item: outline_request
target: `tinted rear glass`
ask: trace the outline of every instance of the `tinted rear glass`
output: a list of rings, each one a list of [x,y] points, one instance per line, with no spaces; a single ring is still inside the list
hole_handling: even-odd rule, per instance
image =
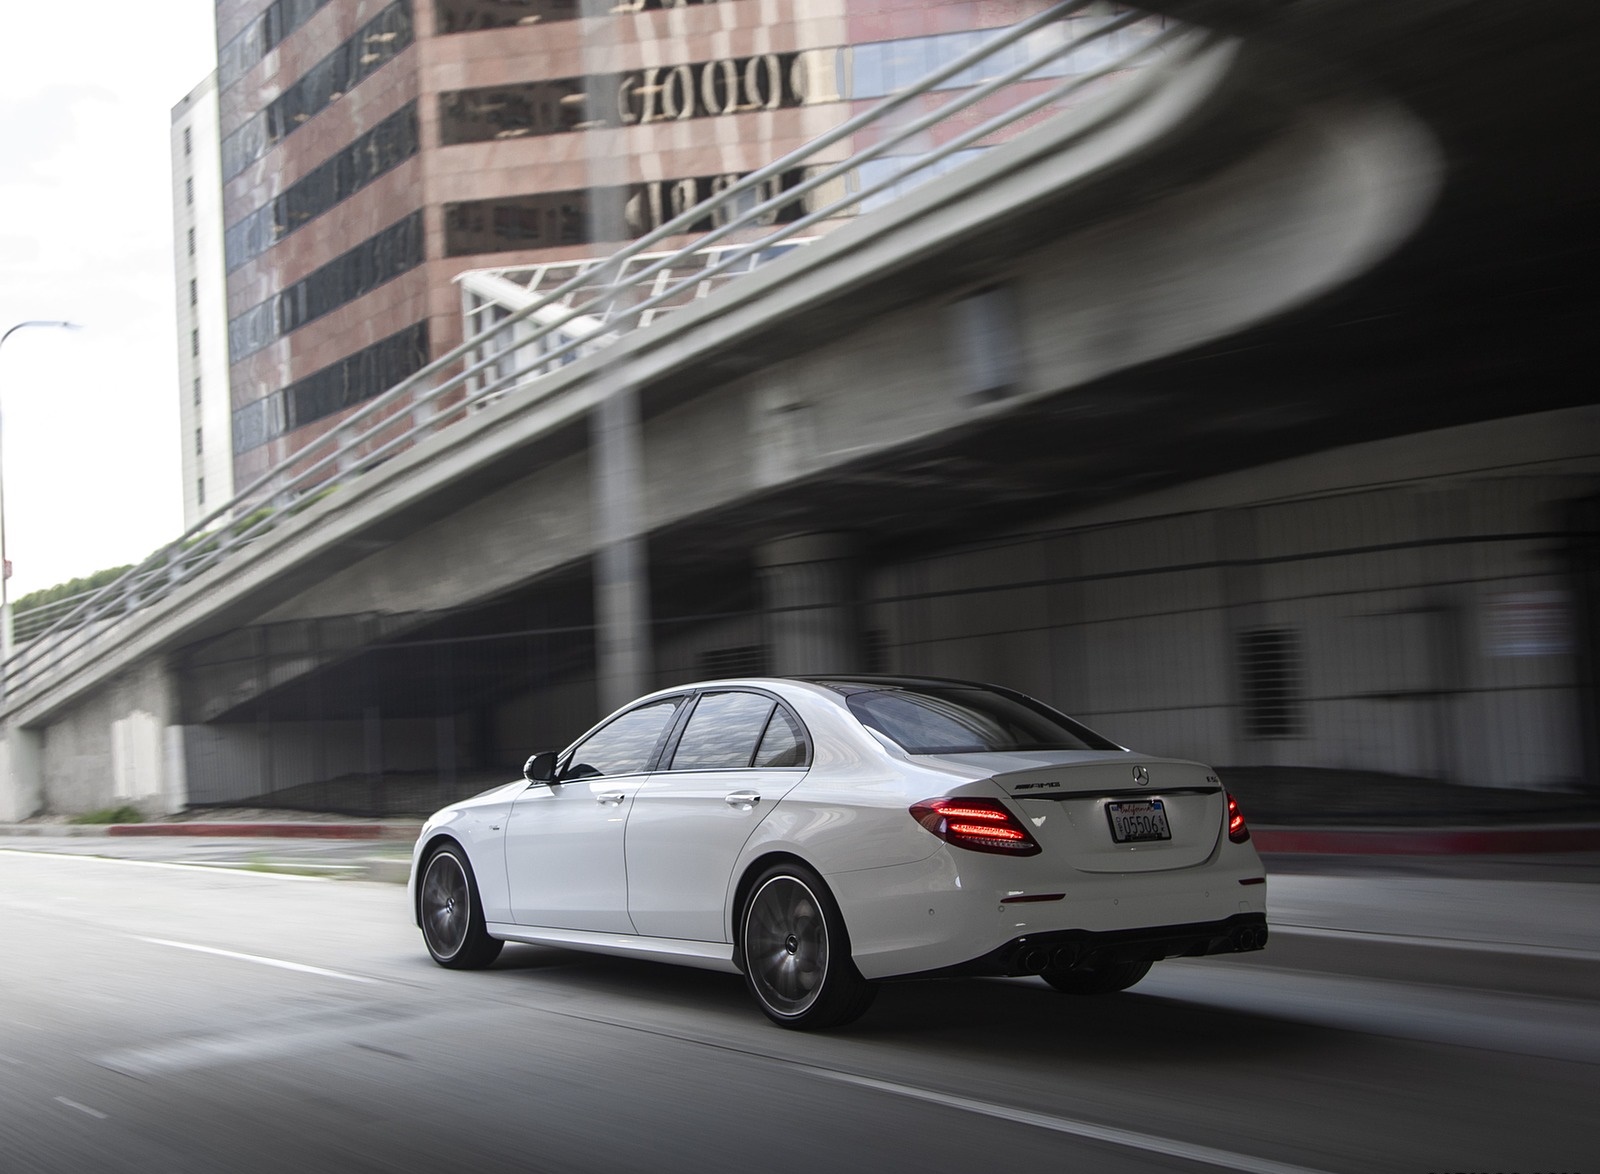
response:
[[[846,698],[852,713],[865,725],[885,735],[910,754],[928,754],[1009,751],[1074,750],[1116,750],[1121,748],[1068,718],[1033,700],[972,687],[923,686],[856,692]]]

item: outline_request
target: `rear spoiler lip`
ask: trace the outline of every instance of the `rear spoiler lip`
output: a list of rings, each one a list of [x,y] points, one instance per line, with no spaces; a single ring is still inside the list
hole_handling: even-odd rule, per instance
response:
[[[1223,788],[1213,785],[1199,786],[1161,787],[1155,786],[1133,789],[1105,789],[1029,791],[1019,793],[1006,789],[1006,794],[1013,799],[1061,801],[1086,798],[1097,799],[1113,799],[1159,797],[1181,794],[1223,794]],[[1004,788],[1004,784],[995,779],[996,784]]]

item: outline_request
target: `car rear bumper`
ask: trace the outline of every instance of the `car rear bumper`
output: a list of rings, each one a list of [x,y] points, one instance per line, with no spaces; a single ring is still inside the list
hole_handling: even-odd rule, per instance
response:
[[[1094,969],[1102,965],[1255,951],[1264,948],[1269,934],[1264,913],[1241,913],[1215,921],[1106,931],[1071,930],[1047,931],[1019,936],[978,957],[957,964],[893,977],[910,979],[962,976],[1025,976],[1051,970]]]

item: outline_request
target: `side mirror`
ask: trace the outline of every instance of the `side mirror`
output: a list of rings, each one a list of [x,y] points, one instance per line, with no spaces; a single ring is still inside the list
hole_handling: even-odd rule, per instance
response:
[[[553,750],[535,754],[526,760],[523,772],[525,778],[532,783],[549,783],[554,781],[557,756]]]

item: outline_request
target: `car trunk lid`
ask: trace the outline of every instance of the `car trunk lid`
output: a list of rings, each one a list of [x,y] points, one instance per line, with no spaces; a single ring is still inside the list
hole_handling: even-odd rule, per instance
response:
[[[1087,872],[1146,872],[1188,867],[1204,862],[1215,849],[1225,824],[1226,796],[1212,769],[1197,763],[1134,754],[1072,751],[1025,754],[943,756],[947,763],[984,773],[1008,793],[1046,855],[1066,860],[1076,870]]]

